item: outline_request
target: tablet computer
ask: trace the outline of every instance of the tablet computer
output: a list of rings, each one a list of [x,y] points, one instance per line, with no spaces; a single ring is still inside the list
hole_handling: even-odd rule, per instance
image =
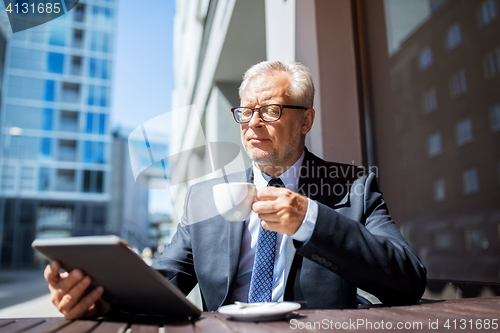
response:
[[[189,301],[182,292],[173,285],[160,273],[147,265],[140,256],[128,247],[125,241],[116,236],[86,236],[82,237],[75,237],[48,239],[35,239],[32,244],[33,249],[37,250],[50,261],[59,261],[65,271],[70,271],[76,268],[80,269],[92,278],[92,287],[104,286],[104,293],[102,298],[122,311],[137,314],[161,314],[166,315],[197,316],[201,315],[201,310]]]

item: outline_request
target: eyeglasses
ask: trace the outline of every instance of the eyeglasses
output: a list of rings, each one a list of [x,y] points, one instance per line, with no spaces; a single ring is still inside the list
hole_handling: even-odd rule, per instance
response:
[[[258,111],[260,116],[263,121],[268,122],[273,122],[279,120],[281,116],[283,108],[296,109],[308,109],[301,106],[288,105],[270,104],[269,105],[265,105],[258,108],[254,108],[238,106],[231,109],[235,120],[238,123],[246,123],[250,122],[254,112]]]

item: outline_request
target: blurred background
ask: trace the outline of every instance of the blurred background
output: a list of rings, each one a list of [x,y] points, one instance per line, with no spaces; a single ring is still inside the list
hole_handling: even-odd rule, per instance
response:
[[[82,0],[68,14],[40,26],[13,34],[4,14],[0,37],[1,102],[0,107],[1,148],[0,177],[0,271],[36,267],[40,264],[30,247],[33,238],[109,234],[120,235],[140,252],[149,247],[155,257],[170,240],[179,217],[173,207],[181,207],[187,187],[209,160],[203,150],[191,150],[202,136],[206,142],[231,142],[239,145],[239,129],[230,114],[230,108],[239,104],[237,89],[245,69],[262,60],[295,60],[308,66],[314,78],[316,119],[306,144],[313,153],[328,160],[361,165],[377,173],[379,184],[396,224],[427,267],[431,292],[446,292],[446,281],[487,282],[491,289],[479,289],[475,292],[452,290],[450,296],[478,296],[498,293],[500,278],[500,39],[499,0],[230,0],[146,1]],[[131,131],[156,116],[194,104],[198,111],[175,112],[159,144],[168,159],[168,176],[181,180],[179,186],[165,190],[148,190],[137,186],[130,165],[127,137]],[[205,177],[222,175],[220,169]],[[191,121],[196,112],[201,122]]]

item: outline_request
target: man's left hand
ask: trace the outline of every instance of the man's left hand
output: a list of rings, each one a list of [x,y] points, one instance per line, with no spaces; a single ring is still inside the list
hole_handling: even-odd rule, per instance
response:
[[[291,236],[299,229],[306,215],[308,204],[308,198],[285,188],[280,188],[268,186],[261,189],[257,192],[258,201],[253,204],[252,210],[258,214],[263,228]]]

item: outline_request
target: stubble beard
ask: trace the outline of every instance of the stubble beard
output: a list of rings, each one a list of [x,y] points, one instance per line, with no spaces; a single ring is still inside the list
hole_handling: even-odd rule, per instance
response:
[[[258,165],[263,167],[267,166],[278,167],[287,167],[287,165],[284,165],[290,158],[293,154],[295,154],[299,148],[300,149],[303,144],[302,136],[300,132],[296,130],[295,134],[296,133],[286,145],[284,150],[280,152],[279,147],[276,147],[270,151],[261,151],[263,150],[255,151],[250,147],[243,143],[244,148],[247,154],[252,161]]]

